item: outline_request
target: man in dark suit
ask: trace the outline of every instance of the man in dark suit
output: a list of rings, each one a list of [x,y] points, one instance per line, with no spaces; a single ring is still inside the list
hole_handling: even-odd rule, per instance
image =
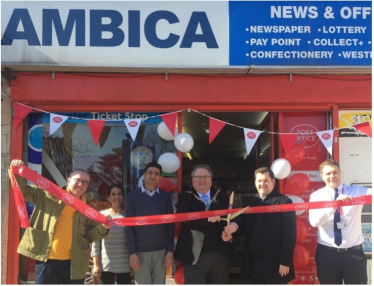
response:
[[[269,213],[245,214],[240,216],[232,222],[226,227],[222,235],[223,241],[228,241],[232,239],[232,233],[236,232],[233,238],[239,238],[243,233],[245,237],[244,241],[249,259],[249,267],[251,284],[285,284],[294,279],[293,255],[296,242],[296,217],[295,212],[271,212]],[[252,207],[259,206],[287,204],[293,202],[286,196],[281,194],[274,189],[275,183],[275,178],[271,169],[265,167],[255,170],[255,184],[258,192],[257,194],[248,196],[243,199],[243,207],[248,205]]]
[[[174,254],[175,258],[183,263],[184,267],[185,284],[227,284],[229,276],[229,261],[234,255],[234,250],[233,245],[229,242],[224,242],[220,237],[227,222],[221,221],[220,215],[206,219],[202,219],[182,222],[181,230],[178,239]],[[229,201],[226,192],[212,188],[212,173],[211,169],[208,165],[202,164],[196,166],[192,172],[192,181],[193,189],[190,191],[185,191],[180,194],[176,213],[197,212],[212,210],[228,209]]]

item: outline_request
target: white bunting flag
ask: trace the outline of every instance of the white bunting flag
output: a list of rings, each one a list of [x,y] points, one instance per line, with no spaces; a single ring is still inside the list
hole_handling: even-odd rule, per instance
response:
[[[57,114],[50,113],[50,135],[52,135],[66,120],[70,117]]]
[[[124,121],[129,132],[134,142],[136,139],[136,137],[140,126],[141,124],[141,120],[143,119],[125,119]]]
[[[251,129],[243,128],[244,131],[244,135],[246,144],[247,154],[251,154],[250,153],[255,143],[259,136],[262,132],[262,131],[255,130]]]
[[[321,141],[324,145],[325,147],[332,156],[332,150],[333,138],[333,134],[334,130],[326,130],[324,131],[316,132],[316,133],[319,137]]]

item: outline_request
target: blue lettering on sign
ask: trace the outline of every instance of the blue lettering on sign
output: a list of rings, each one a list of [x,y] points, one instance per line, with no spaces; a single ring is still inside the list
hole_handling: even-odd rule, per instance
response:
[[[53,35],[53,28],[56,34],[59,46],[69,46],[75,26],[75,46],[85,46],[86,31],[85,20],[85,10],[75,9],[70,10],[65,24],[63,23],[58,9],[43,9],[42,30],[42,45],[40,41],[28,9],[14,9],[4,33],[1,42],[2,45],[12,45],[14,40],[26,40],[29,46],[53,46],[52,33]],[[120,46],[125,41],[125,33],[120,27],[123,23],[123,16],[119,11],[113,10],[90,10],[89,45],[93,47],[111,47]],[[194,43],[205,43],[207,48],[212,48],[217,49],[218,45],[216,40],[208,18],[206,12],[193,12],[191,16],[185,32],[183,36],[180,48],[191,48]],[[149,44],[156,48],[164,49],[174,47],[180,39],[181,35],[170,33],[166,39],[159,38],[157,34],[157,25],[160,20],[165,20],[171,25],[179,23],[179,18],[173,12],[161,10],[153,12],[145,18],[144,27],[144,34]],[[141,23],[140,11],[134,10],[128,11],[128,29],[127,34],[129,47],[140,47]],[[109,19],[108,23],[103,24],[103,19]],[[17,30],[21,23],[23,31]],[[196,34],[199,26],[202,33]],[[103,37],[104,34],[109,36]]]
[[[219,48],[215,38],[209,22],[205,12],[193,12],[185,34],[181,44],[181,48],[191,48],[194,42],[205,42],[208,48]],[[196,34],[196,31],[199,24],[202,31],[202,34]]]
[[[229,6],[230,22],[229,26],[230,34],[230,65],[237,66],[265,65],[270,66],[371,66],[372,50],[371,28],[372,10],[370,1],[230,1]]]
[[[146,38],[151,45],[158,48],[169,48],[174,46],[179,40],[179,36],[175,34],[170,33],[167,39],[158,39],[156,32],[156,26],[159,20],[164,19],[170,24],[178,23],[179,21],[178,17],[174,13],[167,11],[155,11],[148,16],[145,22],[144,29]]]
[[[85,10],[70,10],[64,30],[58,9],[43,9],[43,38],[42,40],[43,46],[52,46],[52,26],[56,27],[55,28],[58,41],[60,46],[68,46],[70,41],[72,32],[75,24],[76,30],[76,37],[75,41],[77,46],[85,46],[85,39],[84,35],[85,27]]]
[[[128,31],[128,43],[129,47],[140,47],[140,11],[129,11],[128,16],[128,23],[129,27],[133,27]]]
[[[14,39],[27,40],[29,46],[40,46],[40,42],[35,29],[31,18],[29,13],[27,9],[14,9],[1,41],[1,45],[12,45]],[[20,23],[21,23],[25,31],[17,31],[17,28]]]
[[[101,47],[110,47],[117,46],[121,45],[125,38],[125,34],[119,27],[123,21],[122,15],[118,11],[110,10],[90,10],[90,46]],[[106,31],[112,33],[112,37],[108,39],[102,39],[102,33]],[[107,24],[103,24],[102,21],[103,18],[108,18],[112,21]]]

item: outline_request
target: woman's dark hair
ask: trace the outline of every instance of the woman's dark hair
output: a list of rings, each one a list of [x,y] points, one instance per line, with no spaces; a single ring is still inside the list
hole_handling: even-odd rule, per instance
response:
[[[122,187],[121,186],[117,184],[114,184],[110,186],[107,192],[107,196],[109,197],[111,192],[113,188],[117,188],[121,190],[121,191],[124,196],[124,191]]]

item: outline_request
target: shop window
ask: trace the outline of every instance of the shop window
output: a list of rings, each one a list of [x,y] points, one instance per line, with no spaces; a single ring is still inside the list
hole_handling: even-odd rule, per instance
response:
[[[133,141],[123,121],[106,121],[102,131],[97,145],[95,144],[88,124],[84,121],[70,117],[53,135],[49,134],[49,114],[43,114],[43,152],[42,157],[43,167],[42,172],[45,177],[63,187],[67,185],[67,179],[71,171],[77,168],[85,169],[90,173],[91,179],[88,191],[97,192],[102,201],[106,200],[108,187],[112,184],[118,184],[123,186],[126,194],[140,185],[146,164],[152,161],[156,162],[164,152],[178,153],[172,141],[165,141],[157,134],[157,126],[162,121],[158,114],[131,114],[136,119],[137,115],[149,118],[141,122],[135,141]],[[92,113],[79,113],[79,117],[92,118]],[[176,173],[170,174],[163,173],[176,183]],[[121,116],[126,119],[126,113]]]

